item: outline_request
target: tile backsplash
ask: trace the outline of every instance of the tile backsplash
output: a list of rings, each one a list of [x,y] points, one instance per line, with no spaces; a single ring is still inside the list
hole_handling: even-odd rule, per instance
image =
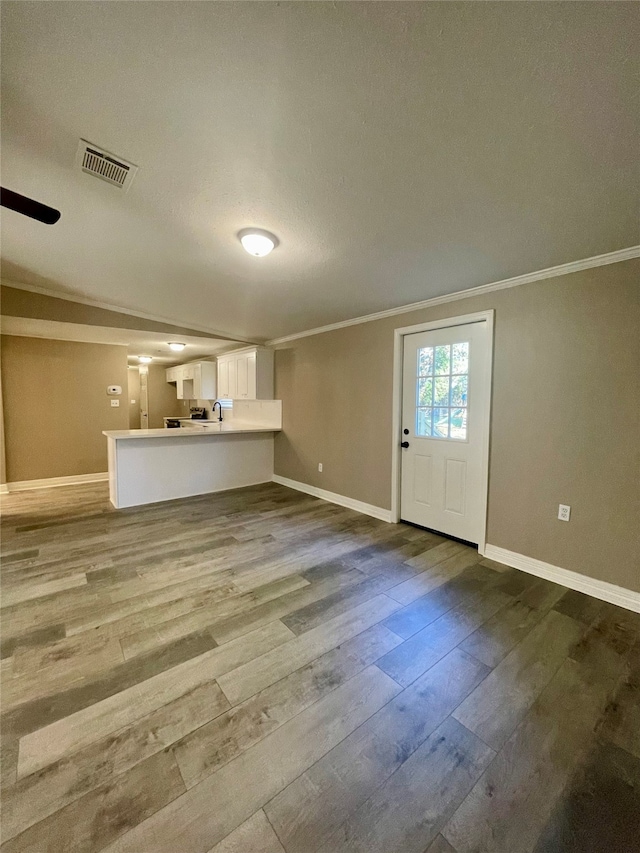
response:
[[[282,424],[282,400],[233,400],[233,419],[246,423],[257,424],[267,427],[281,428]]]
[[[223,419],[229,421],[233,420],[267,427],[282,428],[282,400],[241,400],[235,399],[232,403],[230,408],[223,408]],[[196,406],[205,407],[208,419],[212,417],[212,409],[213,401],[207,400],[198,400],[189,402],[189,406]]]

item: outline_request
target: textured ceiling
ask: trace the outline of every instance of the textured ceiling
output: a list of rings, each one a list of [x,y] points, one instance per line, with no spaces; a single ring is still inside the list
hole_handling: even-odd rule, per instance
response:
[[[62,209],[61,222],[51,228],[3,211],[3,253],[15,277],[69,293],[239,336],[269,338],[637,244],[638,53],[640,5],[633,3],[531,3],[11,2],[2,2],[3,185]],[[84,137],[141,166],[128,195],[73,169],[78,137]],[[265,260],[246,256],[234,235],[251,224],[276,232],[282,244]]]

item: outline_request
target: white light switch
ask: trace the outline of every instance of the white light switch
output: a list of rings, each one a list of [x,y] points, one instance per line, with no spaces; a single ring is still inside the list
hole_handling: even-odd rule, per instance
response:
[[[119,407],[120,401],[117,399],[113,399],[109,402],[111,402],[111,407]]]

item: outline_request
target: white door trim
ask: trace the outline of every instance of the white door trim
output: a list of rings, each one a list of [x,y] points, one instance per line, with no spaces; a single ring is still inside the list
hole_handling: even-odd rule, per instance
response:
[[[400,455],[400,434],[402,419],[402,380],[403,358],[403,339],[405,335],[479,322],[487,322],[488,349],[486,364],[486,385],[489,395],[489,404],[485,408],[484,437],[482,452],[482,509],[483,525],[478,548],[479,553],[483,556],[486,542],[488,487],[488,475],[492,389],[492,375],[494,328],[494,309],[486,311],[446,318],[395,329],[394,336],[393,388],[392,395],[392,466],[391,521],[395,523],[400,522],[400,478],[401,474]]]

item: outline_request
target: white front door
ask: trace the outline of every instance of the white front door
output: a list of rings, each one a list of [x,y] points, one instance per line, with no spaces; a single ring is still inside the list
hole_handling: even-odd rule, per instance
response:
[[[401,519],[477,544],[482,538],[485,520],[485,447],[490,389],[489,360],[489,339],[486,321],[404,335],[402,406]]]

